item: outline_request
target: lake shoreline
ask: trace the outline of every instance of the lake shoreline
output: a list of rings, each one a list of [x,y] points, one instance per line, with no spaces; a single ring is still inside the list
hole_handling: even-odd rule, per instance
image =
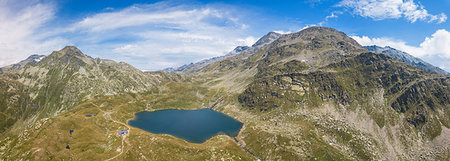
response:
[[[171,108],[170,109],[154,110],[145,110],[140,112],[136,112],[134,118],[128,119],[127,124],[135,128],[137,128],[153,134],[162,135],[169,135],[186,141],[192,143],[201,144],[214,137],[220,135],[228,135],[231,139],[238,136],[244,124],[241,122],[221,112],[208,108],[191,109]],[[168,120],[167,117],[176,117]],[[163,117],[157,115],[168,115]],[[142,117],[151,117],[149,118],[140,118]],[[182,121],[177,121],[176,119],[180,119]],[[145,124],[142,123],[144,120]],[[159,118],[152,118],[157,117]]]

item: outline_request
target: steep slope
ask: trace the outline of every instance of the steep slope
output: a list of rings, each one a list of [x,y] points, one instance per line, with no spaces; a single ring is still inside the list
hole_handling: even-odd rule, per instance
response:
[[[363,47],[372,52],[382,53],[390,56],[396,59],[398,59],[411,65],[424,69],[425,71],[438,73],[446,75],[450,74],[448,72],[444,70],[434,66],[426,62],[407,53],[402,51],[397,50],[388,46],[384,47],[376,46],[377,45],[374,45],[370,46],[365,46]]]
[[[252,45],[252,47],[260,47],[270,43],[274,41],[280,37],[282,36],[282,34],[274,32],[269,32],[269,33],[265,35],[256,41],[255,44]]]
[[[17,81],[10,80],[0,76],[0,119],[0,133],[6,131],[10,127],[16,123],[16,121],[22,117],[28,117],[36,111],[36,107],[30,105],[29,108],[22,108],[31,101],[28,95],[22,91],[24,91],[26,87],[21,83]]]
[[[71,108],[80,103],[100,95],[114,95],[122,93],[135,93],[149,90],[159,83],[159,79],[143,72],[125,63],[118,63],[111,60],[95,59],[85,55],[75,47],[68,46],[61,50],[52,53],[37,63],[30,63],[18,69],[9,72],[3,75],[9,84],[13,81],[19,88],[14,88],[21,97],[20,105],[13,106],[7,105],[7,115],[15,121],[22,120],[24,124],[42,118],[56,115]],[[6,101],[14,97],[10,95],[5,97]],[[14,87],[7,87],[6,92]],[[12,124],[9,121],[8,126]]]

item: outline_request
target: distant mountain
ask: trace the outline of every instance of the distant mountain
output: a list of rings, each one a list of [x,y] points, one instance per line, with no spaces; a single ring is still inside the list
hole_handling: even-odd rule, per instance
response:
[[[442,74],[446,75],[450,74],[450,73],[444,70],[434,66],[424,61],[405,52],[389,47],[390,46],[382,47],[374,45],[373,45],[371,46],[365,46],[363,47],[372,52],[382,53],[388,55],[392,57],[400,60],[409,64],[423,69],[429,72],[433,72]]]
[[[248,49],[249,48],[251,47],[245,46],[237,46],[233,51],[229,52],[226,56],[228,56],[236,54]]]
[[[177,72],[181,73],[186,72],[195,72],[202,68],[203,67],[213,62],[221,60],[225,58],[233,55],[245,50],[249,48],[248,46],[237,46],[236,48],[227,54],[223,56],[214,57],[212,58],[203,60],[196,63],[194,63],[186,64],[175,69],[174,67],[163,69],[164,71],[173,72]]]
[[[251,51],[253,52],[257,50],[263,46],[268,44],[274,41],[283,35],[275,32],[269,32],[269,33],[260,38],[260,39],[250,47],[246,46],[237,46],[234,50],[223,56],[215,57],[208,59],[203,60],[196,63],[192,63],[181,66],[175,69],[176,68],[167,68],[163,70],[170,72],[174,72],[185,73],[185,72],[189,73],[193,73],[198,71],[202,68],[214,62],[219,61],[244,51]]]
[[[18,63],[10,65],[3,67],[0,68],[0,73],[6,72],[9,71],[16,69],[19,69],[26,65],[26,64],[31,63],[35,64],[42,60],[45,56],[46,55],[39,55],[36,54],[29,56],[27,59],[23,60]]]
[[[274,32],[269,32],[269,33],[260,38],[256,43],[251,46],[254,47],[258,47],[263,46],[272,42],[279,38],[279,37],[283,35],[282,34]]]

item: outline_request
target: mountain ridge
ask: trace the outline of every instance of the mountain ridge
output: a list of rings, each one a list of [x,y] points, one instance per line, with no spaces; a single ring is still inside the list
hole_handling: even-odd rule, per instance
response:
[[[235,47],[232,51],[227,54],[223,56],[213,57],[214,58],[207,59],[194,63],[183,65],[175,69],[171,68],[163,69],[167,71],[173,72],[186,73],[184,72],[190,73],[194,73],[199,71],[204,67],[209,65],[210,64],[224,59],[235,55],[245,51],[253,52],[266,45],[274,41],[283,35],[275,32],[269,32],[269,33],[258,39],[251,47],[247,46],[239,46]]]
[[[432,72],[438,73],[446,75],[450,74],[450,73],[444,70],[434,66],[424,61],[405,52],[389,47],[390,46],[382,47],[374,45],[370,46],[365,46],[363,47],[369,50],[369,51],[381,53],[388,55],[392,57],[403,61],[409,64],[423,69],[427,71]]]
[[[199,62],[187,64],[181,66],[176,68],[172,68],[172,67],[164,69],[163,70],[170,72],[176,72],[180,73],[189,72],[195,72],[199,70],[203,67],[213,62],[221,60],[225,58],[241,52],[248,49],[250,47],[246,46],[238,46],[230,52],[225,55],[211,58],[199,61]]]

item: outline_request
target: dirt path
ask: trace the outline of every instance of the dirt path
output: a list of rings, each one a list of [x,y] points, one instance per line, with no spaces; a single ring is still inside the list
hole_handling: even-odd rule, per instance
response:
[[[98,108],[99,110],[103,112],[103,117],[108,120],[110,120],[116,123],[124,126],[127,127],[128,134],[127,134],[123,136],[122,135],[121,151],[120,153],[110,158],[105,160],[105,161],[109,161],[115,159],[121,155],[122,155],[125,150],[125,144],[123,143],[129,144],[127,145],[131,147],[131,144],[128,142],[127,137],[131,133],[131,129],[129,125],[126,124],[113,119],[111,116],[111,115],[113,112],[112,111],[108,111],[108,112],[103,110],[97,105],[93,103],[90,104],[92,104]]]

